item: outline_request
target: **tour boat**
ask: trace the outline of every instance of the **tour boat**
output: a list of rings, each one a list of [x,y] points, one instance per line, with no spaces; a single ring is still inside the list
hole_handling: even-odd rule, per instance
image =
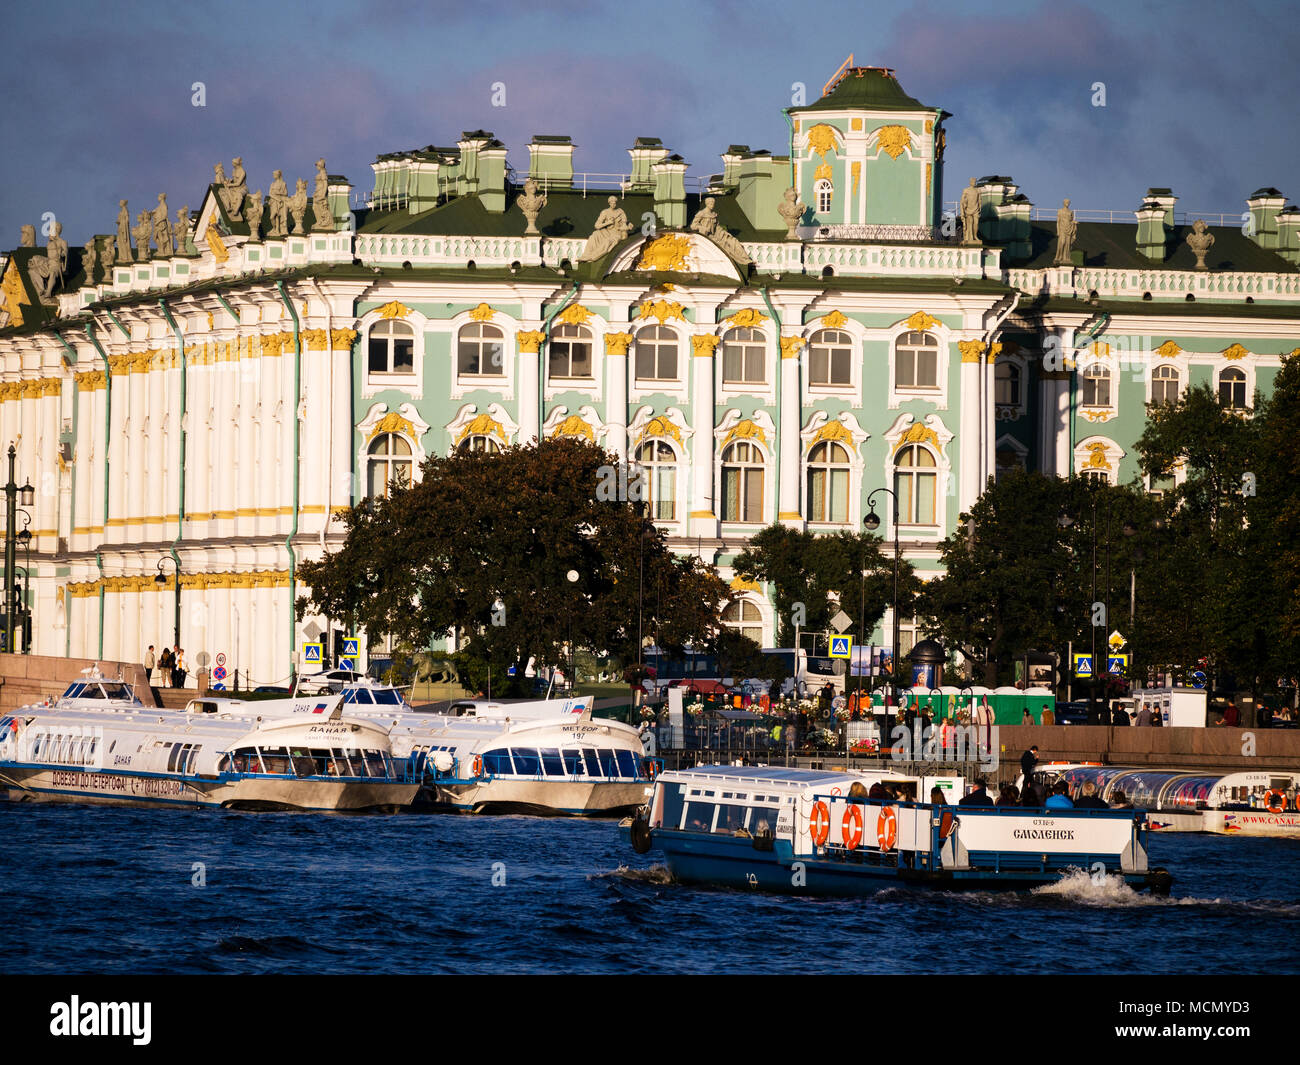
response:
[[[861,896],[895,884],[948,889],[1029,888],[1053,883],[1072,870],[1119,877],[1131,887],[1167,894],[1171,881],[1166,871],[1149,869],[1146,848],[1147,825],[1141,811],[1037,810],[1017,807],[959,806],[867,798],[864,774],[795,768],[707,766],[661,773],[655,781],[649,803],[619,827],[638,854],[658,847],[672,876],[681,882],[795,893]],[[918,777],[910,794],[916,795],[928,782]]]
[[[1297,808],[1297,798],[1300,793],[1300,771],[1274,770],[1227,773],[1203,770],[1176,770],[1073,764],[1054,764],[1040,768],[1036,775],[1049,785],[1062,778],[1074,789],[1088,782],[1095,783],[1098,795],[1109,804],[1122,792],[1130,805],[1146,808],[1151,830],[1167,832],[1206,832],[1214,834],[1300,838],[1300,812]]]
[[[23,708],[0,718],[0,792],[10,801],[52,801],[128,805],[344,811],[395,810],[412,804],[421,783],[408,775],[405,761],[394,758],[387,729],[379,722],[343,717],[336,711],[311,720],[294,717],[267,720],[246,714],[220,715],[149,708],[115,690],[106,699],[74,684],[57,703]]]
[[[247,702],[210,698],[198,700],[222,713],[247,713],[252,706],[265,717],[327,713],[339,699],[350,716],[380,722],[389,730],[394,758],[407,759],[411,773],[423,783],[417,806],[466,812],[519,812],[552,815],[614,816],[643,804],[651,777],[638,730],[617,721],[593,718],[591,697],[509,703],[478,702],[460,706],[460,715],[412,711],[396,688],[360,682],[333,696]]]

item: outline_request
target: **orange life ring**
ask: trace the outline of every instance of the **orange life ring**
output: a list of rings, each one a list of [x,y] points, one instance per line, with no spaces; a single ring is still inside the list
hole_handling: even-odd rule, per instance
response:
[[[483,764],[481,756],[475,755],[472,761],[472,775],[476,777],[481,776],[483,772]]]
[[[1286,798],[1284,794],[1276,789],[1270,789],[1266,794],[1266,808],[1268,812],[1275,814],[1280,814],[1284,812],[1286,807]]]
[[[825,802],[817,801],[813,805],[810,815],[810,831],[814,844],[819,847],[824,845],[829,835],[830,823],[829,810]]]
[[[856,805],[851,805],[846,808],[842,821],[842,837],[845,847],[850,850],[856,850],[861,842],[863,834],[863,819],[861,809]]]
[[[888,805],[881,809],[877,824],[877,837],[879,846],[882,851],[887,851],[892,849],[896,841],[897,835],[897,819],[894,809]]]
[[[647,777],[652,780],[655,778],[657,771],[657,765],[655,761],[648,759],[645,763],[645,769]]]

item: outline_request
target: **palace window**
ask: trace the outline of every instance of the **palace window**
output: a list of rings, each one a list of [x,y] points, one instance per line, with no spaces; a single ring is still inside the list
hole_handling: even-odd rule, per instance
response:
[[[649,326],[637,332],[634,346],[636,379],[640,381],[676,381],[678,377],[678,337],[674,330],[665,326]]]
[[[371,374],[404,374],[409,375],[414,373],[414,329],[407,323],[393,319],[379,322],[370,328],[368,339],[368,369]]]
[[[852,364],[854,344],[850,334],[837,330],[819,330],[810,338],[809,351],[809,384],[816,386],[848,386],[852,384]]]
[[[807,468],[807,495],[809,520],[813,522],[844,523],[848,521],[850,462],[848,451],[838,443],[823,441],[813,447],[809,453]]]
[[[663,440],[652,440],[642,444],[636,451],[635,460],[642,468],[648,513],[653,521],[675,521],[677,457],[671,447]]]
[[[486,376],[504,376],[504,332],[498,327],[490,324],[475,322],[463,326],[458,333],[457,349],[458,371],[461,375]]]
[[[895,491],[899,509],[899,523],[906,525],[934,525],[936,520],[937,465],[933,453],[921,445],[907,445],[897,452],[895,463]]]
[[[1163,477],[1149,476],[1148,481],[1149,485],[1148,494],[1158,498],[1162,497],[1176,489],[1176,477],[1172,472],[1169,476]]]
[[[725,333],[722,343],[723,384],[766,384],[765,353],[766,346],[763,334],[759,330],[750,328],[734,328]]]
[[[895,387],[899,389],[920,389],[933,390],[938,389],[938,339],[931,334],[918,331],[911,331],[900,336],[895,344]]]
[[[592,335],[590,330],[581,325],[562,324],[552,330],[549,354],[548,373],[551,378],[582,378],[589,379],[593,378]]]
[[[755,604],[745,599],[738,599],[729,604],[722,613],[722,624],[728,628],[738,632],[762,646],[762,619],[760,610]]]
[[[1082,481],[1098,484],[1110,484],[1110,477],[1108,471],[1101,469],[1086,469],[1081,472]]]
[[[1229,367],[1220,372],[1218,380],[1218,391],[1220,404],[1225,407],[1236,410],[1246,410],[1246,386],[1247,380],[1245,372],[1235,367]]]
[[[995,366],[995,403],[999,405],[1019,407],[1021,401],[1021,386],[1022,378],[1020,366],[1007,362],[998,362]]]
[[[829,180],[823,179],[816,182],[814,191],[817,204],[817,210],[819,214],[826,214],[831,211],[833,199],[833,185]]]
[[[730,522],[761,523],[763,519],[763,503],[765,464],[762,453],[755,445],[741,441],[730,445],[722,454],[722,520]]]
[[[1172,405],[1178,402],[1179,394],[1179,373],[1177,367],[1170,365],[1161,365],[1154,368],[1152,372],[1151,389],[1151,403],[1156,404],[1163,404]]]
[[[499,443],[491,436],[480,434],[475,434],[466,437],[456,448],[457,452],[462,454],[473,453],[498,453],[501,449]]]
[[[1108,367],[1100,363],[1093,363],[1084,370],[1082,376],[1082,405],[1094,407],[1111,407],[1111,375]]]
[[[1025,466],[1024,456],[1014,448],[1003,448],[997,450],[995,454],[995,466],[996,476],[1000,479],[1004,476],[1017,470],[1023,470]]]
[[[394,433],[380,434],[371,442],[367,454],[367,495],[372,498],[387,498],[392,485],[407,487],[411,484],[413,458],[411,445],[405,437]]]

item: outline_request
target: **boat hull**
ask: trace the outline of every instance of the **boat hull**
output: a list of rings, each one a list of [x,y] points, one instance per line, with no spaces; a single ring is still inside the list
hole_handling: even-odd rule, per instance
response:
[[[421,793],[420,804],[438,808],[477,813],[500,812],[519,812],[556,816],[617,816],[630,811],[645,802],[648,782],[546,781],[495,778],[487,780],[437,782],[426,786]]]

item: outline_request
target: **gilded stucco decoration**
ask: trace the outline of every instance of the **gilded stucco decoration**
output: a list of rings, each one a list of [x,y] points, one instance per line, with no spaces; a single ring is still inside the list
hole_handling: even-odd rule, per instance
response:
[[[645,319],[652,317],[656,318],[661,326],[669,318],[674,318],[685,321],[684,311],[680,303],[657,299],[643,304],[639,307],[638,320]]]
[[[836,150],[837,136],[835,129],[824,123],[819,123],[808,130],[807,143],[810,150],[825,160],[828,155],[834,155]]]
[[[855,161],[851,163],[852,194],[856,196],[859,188],[861,173],[861,161]]]
[[[806,343],[803,337],[783,337],[779,339],[782,360],[783,359],[797,358],[800,350]]]
[[[26,293],[16,262],[11,259],[0,284],[0,305],[7,316],[6,326],[22,326],[24,322],[22,307],[27,304]]]
[[[761,587],[757,581],[749,580],[736,576],[730,583],[730,588],[736,592],[761,592]]]
[[[906,319],[905,323],[910,330],[919,331],[927,331],[939,325],[939,321],[924,311],[917,311]]]
[[[984,353],[985,347],[984,342],[979,340],[957,341],[962,363],[978,363],[980,355]]]
[[[394,300],[376,309],[376,314],[383,319],[403,318],[407,317],[411,313],[411,309],[402,304],[401,302]]]
[[[637,269],[666,272],[688,272],[690,268],[688,258],[692,250],[690,238],[682,234],[667,234],[645,244]]]
[[[582,437],[594,444],[596,440],[595,431],[583,418],[576,414],[570,414],[561,421],[552,432],[553,437]]]
[[[491,306],[484,302],[482,302],[468,312],[470,319],[476,321],[483,322],[492,320],[496,312]]]
[[[1220,353],[1224,358],[1230,360],[1239,360],[1249,354],[1249,350],[1239,343],[1234,343]]]
[[[411,421],[396,411],[390,411],[374,425],[367,438],[367,443],[372,442],[379,435],[391,433],[401,433],[414,442],[418,440],[419,435]]]
[[[863,128],[863,120],[860,118],[851,118],[850,125],[851,130],[860,132]]]
[[[1112,466],[1107,456],[1105,443],[1095,442],[1087,446],[1088,455],[1083,466],[1088,469],[1098,469],[1111,470]]]
[[[290,573],[286,570],[276,571],[264,571],[187,574],[181,574],[181,588],[190,590],[287,587],[290,583]],[[101,586],[106,594],[138,594],[152,592],[168,592],[174,589],[174,582],[160,584],[150,575],[105,576],[101,581],[71,582],[65,588],[73,598],[89,598],[98,596]]]
[[[619,356],[625,356],[634,338],[633,334],[629,332],[614,332],[605,334],[605,350],[608,355]]]
[[[726,435],[724,442],[724,446],[738,439],[744,440],[755,439],[765,444],[767,440],[764,430],[751,419],[746,418],[738,422]]]
[[[942,446],[934,429],[920,422],[914,422],[901,434],[895,446],[895,453],[905,446],[912,444],[927,444],[942,454]]]
[[[657,415],[648,422],[641,437],[642,440],[652,437],[670,436],[680,445],[684,446],[680,430],[666,415]]]
[[[854,447],[853,435],[850,431],[842,422],[832,419],[819,428],[808,445],[809,449],[816,444],[823,441],[841,442],[847,446],[851,452]]]
[[[1154,349],[1156,355],[1165,358],[1172,358],[1182,353],[1183,349],[1175,342],[1171,340],[1167,340]]]
[[[822,163],[815,168],[814,175],[814,181],[822,181],[833,182],[833,171],[830,163]]]
[[[769,320],[768,316],[755,309],[742,309],[725,319],[725,324],[732,328],[760,328]]]
[[[848,320],[846,316],[841,312],[837,310],[832,310],[823,317],[820,324],[823,328],[836,329],[842,328],[847,324]]]
[[[535,330],[518,330],[516,336],[519,352],[523,354],[538,353],[540,344],[545,340],[545,333]]]
[[[720,342],[720,338],[711,334],[703,334],[690,337],[694,357],[711,357]]]
[[[579,304],[574,304],[567,307],[557,315],[555,321],[568,325],[585,325],[593,316],[593,312],[588,308]]]
[[[79,390],[88,391],[93,391],[106,388],[106,379],[104,371],[99,370],[74,374],[74,379]]]
[[[893,159],[897,159],[911,144],[911,132],[901,125],[888,125],[880,128],[877,132],[877,144]]]
[[[1087,408],[1081,410],[1082,416],[1088,421],[1093,423],[1106,422],[1117,416],[1112,408]]]
[[[217,227],[215,220],[211,220],[205,235],[205,242],[218,264],[223,264],[228,260],[229,256],[222,237]]]
[[[459,446],[465,439],[471,436],[485,436],[494,435],[500,439],[503,444],[508,443],[507,433],[501,424],[486,413],[479,413],[467,424],[455,440],[455,445]]]

